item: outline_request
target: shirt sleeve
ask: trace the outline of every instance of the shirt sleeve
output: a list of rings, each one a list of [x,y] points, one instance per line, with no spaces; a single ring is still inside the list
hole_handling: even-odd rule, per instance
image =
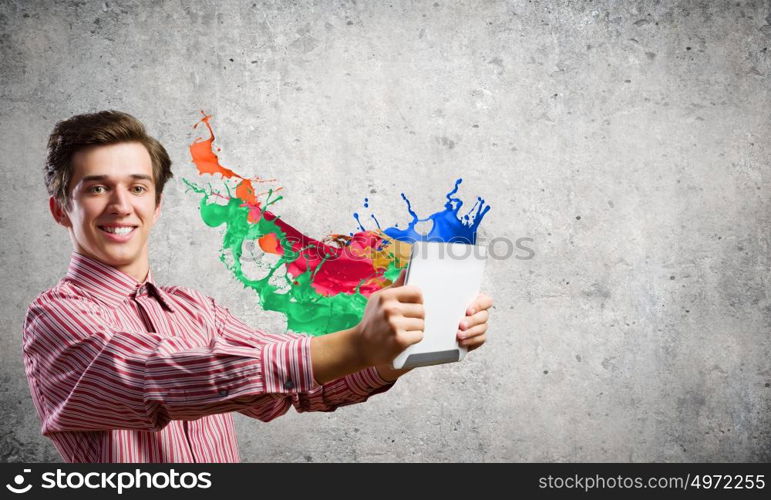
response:
[[[331,409],[338,401],[314,381],[310,361],[310,337],[266,335],[252,329],[250,335],[243,335],[244,326],[222,308],[214,304],[218,333],[208,338],[192,336],[167,336],[154,333],[127,332],[116,328],[107,310],[82,297],[68,294],[57,294],[32,303],[25,318],[23,341],[25,367],[34,401],[43,423],[42,434],[64,431],[87,431],[113,429],[160,430],[171,420],[193,420],[207,415],[231,411],[244,411],[249,415],[266,421],[284,413],[293,402],[301,409]],[[359,396],[372,386],[363,381],[357,388]],[[356,402],[344,396],[338,403]]]
[[[310,336],[288,332],[281,334],[269,334],[249,326],[234,316],[224,307],[215,304],[219,330],[229,342],[238,343],[269,342],[263,349],[263,364],[267,383],[274,394],[281,394],[286,397],[276,399],[272,406],[258,403],[249,408],[237,410],[242,414],[265,421],[269,421],[285,413],[293,406],[298,412],[317,411],[324,412],[333,411],[339,407],[367,401],[370,396],[387,391],[396,382],[388,382],[381,377],[374,366],[320,385],[314,379],[310,354]],[[288,352],[282,351],[281,346],[285,343],[304,347]],[[300,381],[299,385],[294,381]]]

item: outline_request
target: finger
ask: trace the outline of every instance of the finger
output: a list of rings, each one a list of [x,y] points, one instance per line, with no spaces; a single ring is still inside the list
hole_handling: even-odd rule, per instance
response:
[[[398,330],[413,331],[423,331],[425,327],[424,320],[419,318],[412,318],[402,317],[395,323]]]
[[[418,287],[413,285],[405,285],[391,290],[391,296],[402,303],[412,303],[423,304],[422,290]]]
[[[485,343],[486,339],[486,334],[484,334],[461,342],[462,346],[467,348],[468,351],[472,351],[480,347]]]
[[[489,313],[487,310],[483,310],[476,313],[471,316],[468,316],[461,321],[459,326],[461,330],[466,330],[471,327],[487,322],[489,318]]]
[[[459,341],[467,340],[485,334],[488,329],[488,323],[484,323],[476,326],[464,331],[458,331],[456,335]]]
[[[472,315],[479,311],[488,309],[493,306],[493,301],[491,297],[483,293],[480,293],[466,310],[466,315]]]
[[[423,330],[407,330],[399,332],[398,339],[399,343],[405,348],[416,343],[420,342],[423,338]]]
[[[479,293],[467,310],[467,314],[473,314],[479,311],[489,309],[493,304],[492,298],[484,293]]]
[[[397,308],[397,310],[402,316],[410,318],[419,318],[423,319],[425,316],[425,309],[423,305],[419,303],[399,302]]]

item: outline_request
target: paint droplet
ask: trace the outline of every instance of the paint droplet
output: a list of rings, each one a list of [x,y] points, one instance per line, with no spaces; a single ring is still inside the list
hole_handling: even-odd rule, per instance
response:
[[[675,276],[673,275],[671,275],[670,278],[670,280],[675,280]]]
[[[543,372],[545,375],[549,373],[548,370],[544,370]]]
[[[580,216],[576,216],[576,220],[581,220],[581,216],[579,215]]]

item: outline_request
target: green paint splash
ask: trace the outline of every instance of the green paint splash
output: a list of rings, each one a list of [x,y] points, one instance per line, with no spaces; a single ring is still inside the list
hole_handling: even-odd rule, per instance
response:
[[[248,222],[249,209],[240,199],[228,197],[225,205],[210,201],[218,196],[183,178],[189,189],[202,196],[199,206],[202,219],[210,227],[226,226],[220,259],[239,281],[246,287],[253,289],[257,294],[264,310],[281,312],[286,315],[288,329],[313,335],[320,335],[353,327],[361,320],[368,297],[362,294],[359,287],[351,294],[322,295],[312,286],[314,270],[308,269],[294,277],[286,271],[288,265],[300,258],[301,251],[296,251],[286,234],[276,222],[266,217],[266,208],[281,199],[270,193],[257,223]],[[253,242],[267,235],[275,235],[282,250],[282,254],[275,263],[270,264],[267,273],[259,280],[245,274],[242,263],[245,242]],[[383,272],[389,281],[397,279],[400,269],[394,262]],[[265,262],[264,258],[255,260]]]

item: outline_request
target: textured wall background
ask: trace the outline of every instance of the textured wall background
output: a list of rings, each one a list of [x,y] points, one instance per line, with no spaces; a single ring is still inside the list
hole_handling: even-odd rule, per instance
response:
[[[59,461],[55,448],[42,436],[23,371],[20,330],[27,303],[63,276],[71,249],[69,238],[49,217],[41,172],[47,135],[56,121],[77,113],[108,108],[126,110],[143,120],[172,153],[176,173],[152,247],[152,265],[159,282],[200,288],[252,324],[282,330],[281,316],[264,313],[218,261],[219,233],[202,225],[196,210],[197,198],[184,192],[181,177],[196,177],[187,150],[201,108],[213,114],[224,164],[246,174],[278,178],[287,189],[283,217],[315,236],[356,228],[351,215],[368,195],[383,224],[405,220],[399,192],[407,191],[419,212],[437,208],[455,177],[464,177],[463,196],[483,195],[493,208],[483,224],[485,237],[532,238],[533,259],[490,260],[485,288],[497,300],[488,344],[459,364],[421,369],[402,379],[390,392],[330,414],[289,414],[269,424],[236,415],[243,461],[771,461],[771,307],[769,303],[770,147],[769,53],[771,4],[757,1],[704,2],[399,2],[62,2],[1,0],[0,5],[0,181],[0,262],[2,266],[0,417],[0,461]]]

